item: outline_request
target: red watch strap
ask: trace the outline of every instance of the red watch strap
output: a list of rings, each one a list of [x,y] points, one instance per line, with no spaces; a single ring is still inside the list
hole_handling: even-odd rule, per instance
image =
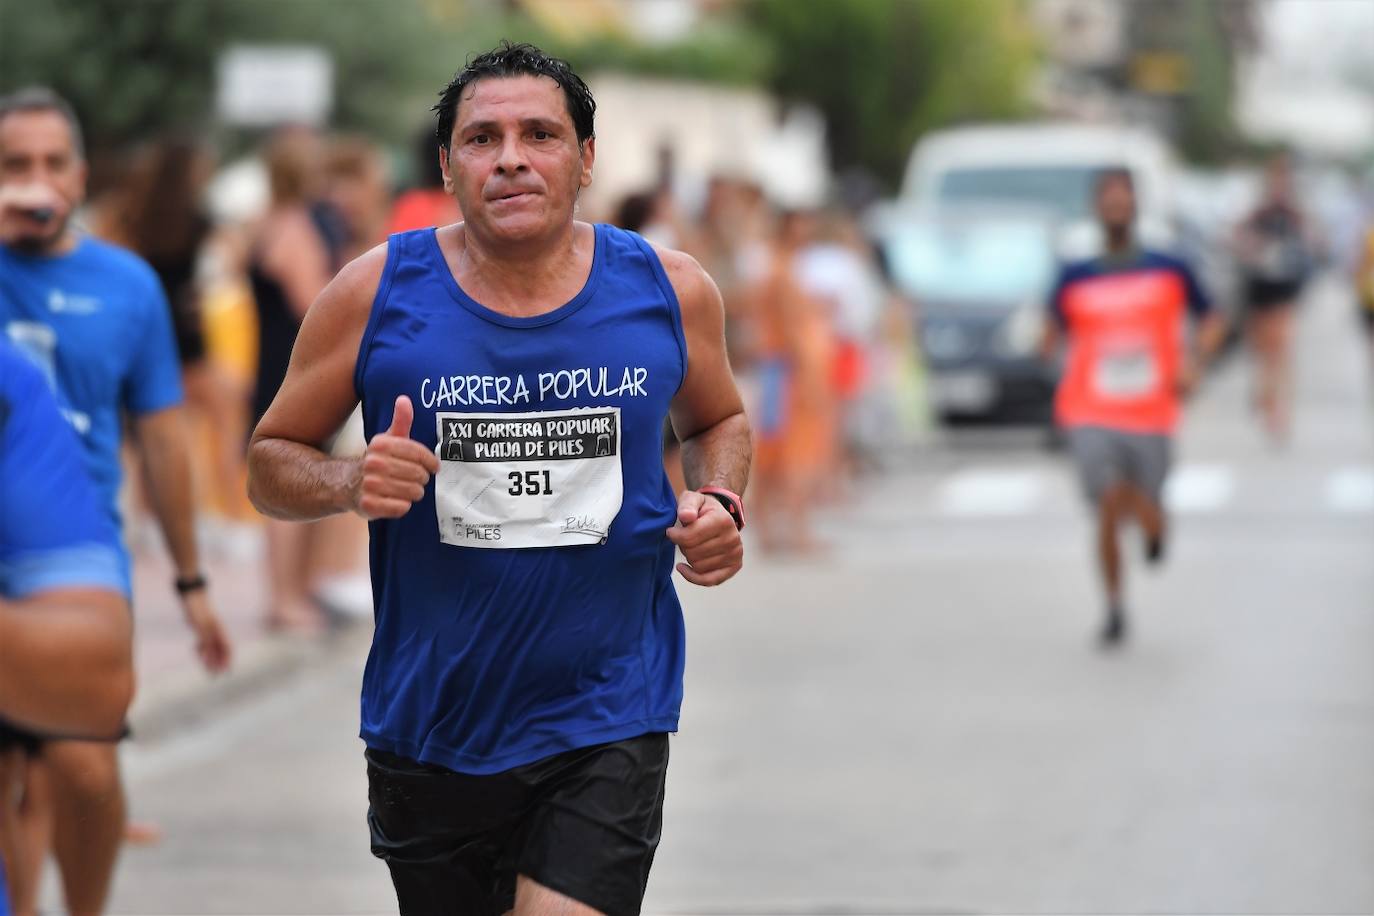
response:
[[[743,500],[739,495],[725,488],[712,486],[701,488],[697,491],[715,498],[722,504],[736,524],[738,530],[742,530],[745,525],[745,514]]]

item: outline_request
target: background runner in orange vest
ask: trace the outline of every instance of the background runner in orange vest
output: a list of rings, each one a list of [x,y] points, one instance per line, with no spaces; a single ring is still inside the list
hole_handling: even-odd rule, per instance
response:
[[[1065,369],[1056,396],[1056,421],[1065,431],[1086,492],[1097,511],[1099,560],[1106,593],[1107,610],[1101,635],[1104,643],[1112,646],[1124,639],[1126,626],[1119,537],[1121,525],[1134,517],[1145,533],[1147,558],[1153,563],[1162,560],[1166,527],[1162,497],[1181,400],[1194,388],[1202,367],[1224,340],[1225,327],[1185,263],[1169,255],[1141,248],[1134,237],[1135,199],[1130,172],[1111,168],[1098,176],[1095,205],[1104,236],[1105,254],[1064,266],[1050,300],[1052,320],[1043,346],[1046,357],[1055,354],[1063,338],[1069,347]],[[1188,316],[1202,320],[1194,358],[1187,355]]]

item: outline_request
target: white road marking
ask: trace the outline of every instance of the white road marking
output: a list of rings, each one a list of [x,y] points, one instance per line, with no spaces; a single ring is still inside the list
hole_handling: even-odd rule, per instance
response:
[[[1360,467],[1345,467],[1332,472],[1326,479],[1324,491],[1325,504],[1332,511],[1343,514],[1374,512],[1374,468]]]
[[[1228,504],[1235,492],[1235,476],[1232,468],[1223,464],[1183,464],[1173,471],[1166,482],[1164,493],[1165,506],[1171,511],[1182,513],[1202,513],[1215,512]]]
[[[1015,470],[977,469],[957,472],[940,485],[937,498],[939,510],[943,514],[957,516],[1004,516],[1025,514],[1039,507],[1045,492],[1043,475],[1035,470]]]

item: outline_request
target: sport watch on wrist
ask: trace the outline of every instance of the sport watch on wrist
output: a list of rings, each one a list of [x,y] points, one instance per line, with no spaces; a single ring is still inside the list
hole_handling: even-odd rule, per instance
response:
[[[184,596],[193,592],[205,589],[208,584],[207,580],[203,573],[199,573],[193,576],[187,577],[178,576],[174,581],[174,587],[179,595]]]
[[[735,523],[738,530],[742,530],[745,526],[745,514],[743,500],[739,495],[725,488],[712,486],[700,488],[698,492],[711,496],[720,502]]]

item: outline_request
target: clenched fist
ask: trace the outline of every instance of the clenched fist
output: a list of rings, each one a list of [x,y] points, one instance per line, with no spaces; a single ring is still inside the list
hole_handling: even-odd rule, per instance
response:
[[[680,549],[686,562],[678,563],[676,569],[688,581],[700,586],[715,586],[729,579],[741,569],[743,562],[743,542],[734,520],[721,504],[712,497],[689,489],[679,496],[677,525],[667,530],[667,538]]]
[[[413,503],[421,499],[430,478],[439,471],[439,461],[434,453],[409,437],[414,416],[413,405],[408,396],[402,395],[396,398],[392,422],[387,430],[374,436],[360,462],[360,474],[354,489],[354,511],[366,519],[397,518],[406,514]]]

